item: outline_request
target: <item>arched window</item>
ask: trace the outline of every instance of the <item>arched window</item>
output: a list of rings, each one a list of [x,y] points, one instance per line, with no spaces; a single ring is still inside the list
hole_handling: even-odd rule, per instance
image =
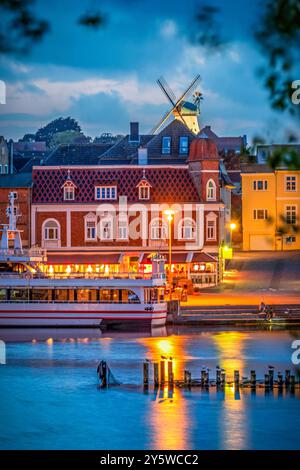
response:
[[[178,239],[189,240],[191,240],[195,239],[196,235],[196,224],[194,220],[190,218],[183,218],[183,219],[179,221],[178,228]]]
[[[45,247],[56,247],[60,246],[61,231],[59,222],[55,219],[49,219],[45,220],[42,226],[42,246]]]
[[[110,217],[106,217],[100,221],[100,239],[103,240],[113,240],[113,219]]]
[[[216,200],[216,186],[215,182],[211,179],[207,182],[206,189],[206,199],[209,200]]]
[[[159,218],[156,218],[151,221],[150,227],[151,233],[151,239],[154,240],[160,240],[167,239],[168,237],[168,224],[163,220]]]

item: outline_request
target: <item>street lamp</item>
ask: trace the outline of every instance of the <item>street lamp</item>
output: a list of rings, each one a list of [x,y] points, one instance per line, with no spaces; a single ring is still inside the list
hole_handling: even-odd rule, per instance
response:
[[[237,228],[237,224],[235,222],[231,222],[230,225],[230,245],[232,248],[232,232]]]
[[[168,222],[169,226],[169,279],[170,295],[170,299],[171,301],[172,283],[172,236],[172,223],[175,212],[171,209],[167,209],[169,210],[165,210],[164,213],[167,217]]]

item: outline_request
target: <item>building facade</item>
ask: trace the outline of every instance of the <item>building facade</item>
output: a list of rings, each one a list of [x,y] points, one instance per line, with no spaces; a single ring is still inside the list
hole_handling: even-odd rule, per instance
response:
[[[143,148],[137,153],[137,164],[74,166],[46,166],[33,168],[33,188],[31,214],[31,229],[32,243],[48,249],[48,270],[68,273],[82,271],[91,274],[95,272],[114,273],[137,271],[142,273],[152,271],[151,255],[156,252],[164,254],[167,260],[167,271],[171,268],[173,280],[190,279],[198,286],[215,284],[218,280],[217,263],[218,252],[224,226],[224,204],[221,199],[221,183],[218,153],[215,144],[207,139],[195,139],[190,145],[186,163],[149,164]],[[172,224],[168,223],[165,211],[172,209],[174,214]],[[172,247],[171,266],[168,259],[170,235]]]
[[[300,206],[300,190],[299,186],[300,176],[300,171],[295,171],[284,169],[278,169],[274,171],[266,165],[249,165],[242,169],[242,215],[243,237],[243,249],[247,251],[258,250],[300,250],[299,216]]]

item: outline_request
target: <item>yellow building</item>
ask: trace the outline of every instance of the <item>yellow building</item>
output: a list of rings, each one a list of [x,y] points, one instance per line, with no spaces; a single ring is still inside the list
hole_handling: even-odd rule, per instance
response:
[[[300,250],[300,225],[299,221],[300,209],[300,171],[295,171],[283,169],[273,170],[265,165],[246,165],[242,171],[242,215],[243,237],[243,248],[245,251],[264,250]]]

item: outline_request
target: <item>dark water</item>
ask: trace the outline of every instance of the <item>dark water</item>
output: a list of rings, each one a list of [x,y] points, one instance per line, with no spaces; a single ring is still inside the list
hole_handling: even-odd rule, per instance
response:
[[[195,390],[181,391],[175,388],[173,394],[166,389],[155,393],[152,388],[145,394],[141,387],[143,358],[158,359],[161,354],[174,357],[175,378],[182,377],[184,368],[190,369],[193,375],[199,377],[202,365],[214,369],[217,364],[226,369],[228,378],[232,377],[234,369],[240,369],[241,375],[248,376],[250,369],[256,369],[258,377],[262,377],[269,364],[281,371],[288,369],[295,370],[291,362],[291,344],[294,339],[300,339],[300,331],[218,330],[206,330],[193,328],[169,331],[162,329],[149,334],[106,333],[90,330],[0,330],[0,338],[6,342],[7,365],[0,365],[0,449],[263,449],[300,449],[300,396],[298,391],[293,395],[285,391],[281,394],[276,390],[268,394],[259,388],[255,393],[241,389],[238,395],[230,386],[223,392]],[[116,378],[123,382],[122,386],[103,390],[97,389],[96,366],[100,359],[107,360]]]

